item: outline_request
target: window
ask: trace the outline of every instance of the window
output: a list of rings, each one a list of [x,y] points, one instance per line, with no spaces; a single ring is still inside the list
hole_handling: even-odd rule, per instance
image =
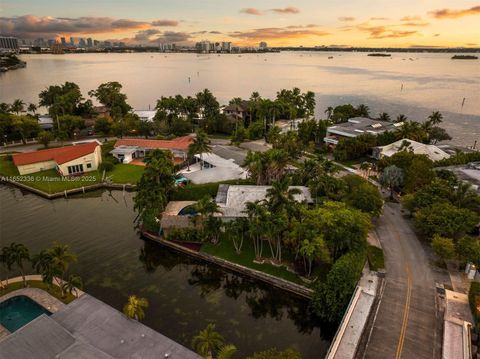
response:
[[[92,167],[91,163],[87,163],[86,166],[87,168],[91,168]]]
[[[83,171],[83,164],[78,165],[68,166],[68,173],[71,174],[75,174],[82,173]]]

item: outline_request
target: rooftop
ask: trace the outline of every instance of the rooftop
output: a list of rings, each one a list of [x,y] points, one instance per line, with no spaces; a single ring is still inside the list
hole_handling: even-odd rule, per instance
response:
[[[434,145],[425,144],[405,138],[385,146],[380,146],[376,148],[381,151],[381,155],[388,157],[390,157],[400,151],[405,150],[411,151],[416,154],[422,155],[426,155],[433,161],[437,161],[445,158],[449,158],[450,155],[438,147]]]
[[[152,121],[153,121],[154,118],[156,114],[156,111],[148,110],[136,110],[132,112],[143,120]]]
[[[350,118],[347,122],[338,124],[328,127],[328,133],[335,134],[348,137],[356,137],[360,135],[369,133],[372,134],[378,134],[382,133],[386,131],[392,131],[403,125],[402,121],[398,123],[393,123],[384,121],[374,120],[369,118],[359,117],[353,117],[355,118]]]
[[[42,315],[28,324],[0,341],[0,359],[16,359],[33,358],[40,359],[63,358],[94,358],[98,359],[127,358],[140,358],[145,359],[164,358],[167,353],[171,358],[194,359],[201,358],[197,354],[137,321],[128,319],[120,312],[88,294],[85,294],[51,316]]]
[[[189,145],[193,142],[193,136],[184,136],[182,137],[178,137],[174,139],[170,140],[154,140],[150,139],[130,138],[125,138],[117,140],[114,146],[115,148],[121,146],[136,146],[148,149],[179,150],[188,150]]]
[[[247,202],[261,201],[266,199],[268,190],[272,186],[241,185],[229,185],[221,184],[217,194],[216,201],[219,206],[223,216],[230,217],[243,217],[247,216],[244,212]],[[294,196],[296,201],[311,203],[313,202],[309,189],[303,186],[289,186],[290,189],[295,188],[299,189],[300,193]]]
[[[46,161],[54,161],[58,164],[62,164],[83,156],[87,155],[95,151],[95,150],[98,145],[95,141],[90,143],[80,144],[72,146],[68,146],[57,148],[48,149],[17,154],[12,155],[13,161],[16,166],[29,164]]]

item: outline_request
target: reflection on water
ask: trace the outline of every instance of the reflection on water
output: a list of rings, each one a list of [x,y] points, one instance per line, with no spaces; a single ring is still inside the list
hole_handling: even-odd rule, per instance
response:
[[[150,305],[146,313],[145,324],[183,344],[189,346],[193,336],[209,322],[216,322],[218,330],[226,337],[227,341],[238,345],[240,358],[253,352],[272,347],[281,349],[292,346],[300,350],[306,358],[320,358],[325,353],[336,328],[322,323],[311,315],[306,301],[264,284],[166,249],[154,242],[141,240],[135,231],[133,222],[135,217],[131,194],[118,191],[98,191],[79,196],[51,201],[43,199],[31,194],[24,194],[18,189],[1,185],[0,190],[0,236],[2,244],[14,241],[26,244],[34,253],[48,246],[55,240],[69,244],[78,256],[78,262],[72,268],[72,272],[77,273],[84,279],[86,291],[116,308],[121,310],[129,294],[136,294],[148,298]]]
[[[279,89],[297,87],[315,92],[317,104],[316,115],[320,118],[328,106],[349,103],[356,105],[363,103],[369,104],[373,115],[386,111],[394,118],[401,113],[414,120],[422,120],[434,110],[441,110],[445,116],[446,127],[456,142],[462,144],[472,144],[480,135],[480,61],[451,61],[452,54],[410,53],[393,53],[391,58],[370,57],[365,53],[344,52],[340,53],[324,52],[307,53],[295,52],[284,52],[268,54],[246,54],[240,57],[223,54],[219,56],[187,54],[152,54],[148,53],[112,54],[21,55],[28,63],[27,68],[0,74],[0,100],[8,102],[20,98],[27,102],[38,102],[38,93],[53,82],[58,83],[69,81],[78,83],[85,96],[102,82],[117,81],[122,83],[132,106],[137,109],[154,108],[157,98],[178,94],[191,95],[208,87],[224,105],[233,97],[248,98],[253,91],[258,91],[263,97],[273,97]],[[467,100],[462,108],[463,97]]]

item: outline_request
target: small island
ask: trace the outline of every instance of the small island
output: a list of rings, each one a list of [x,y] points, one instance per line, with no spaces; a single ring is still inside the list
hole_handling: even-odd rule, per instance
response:
[[[383,53],[369,53],[368,56],[377,57],[391,57],[391,54]]]
[[[468,60],[477,60],[478,58],[477,56],[473,55],[453,55],[451,59],[457,60],[455,59]]]
[[[20,60],[16,55],[12,54],[6,54],[4,55],[0,55],[0,72],[5,72],[11,70],[22,68],[26,67],[26,62]]]

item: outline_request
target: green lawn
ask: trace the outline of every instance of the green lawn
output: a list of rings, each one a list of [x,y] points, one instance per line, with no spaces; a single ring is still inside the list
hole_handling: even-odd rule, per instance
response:
[[[75,299],[74,295],[67,293],[62,299],[61,293],[61,289],[56,285],[52,284],[50,290],[47,289],[47,285],[41,281],[34,281],[30,280],[26,282],[28,286],[34,288],[38,288],[43,290],[47,292],[64,303],[67,304],[71,302]],[[6,288],[0,289],[0,297],[6,294],[19,289],[23,288],[23,282],[10,283]]]
[[[235,263],[279,277],[292,282],[306,286],[308,286],[299,276],[285,269],[285,267],[277,267],[270,264],[262,264],[254,263],[253,261],[255,257],[252,242],[245,240],[243,245],[241,254],[236,253],[232,242],[224,239],[217,245],[209,243],[202,244],[201,251],[229,261]],[[265,245],[263,255],[268,255],[267,251],[269,248]]]
[[[371,270],[376,271],[380,269],[384,269],[385,268],[384,263],[384,255],[382,249],[375,246],[369,245],[367,251],[367,256],[369,264]]]
[[[112,171],[107,172],[107,176],[111,176],[112,182],[116,183],[125,184],[136,184],[141,178],[144,171],[144,167],[135,165],[123,164],[116,164]]]

